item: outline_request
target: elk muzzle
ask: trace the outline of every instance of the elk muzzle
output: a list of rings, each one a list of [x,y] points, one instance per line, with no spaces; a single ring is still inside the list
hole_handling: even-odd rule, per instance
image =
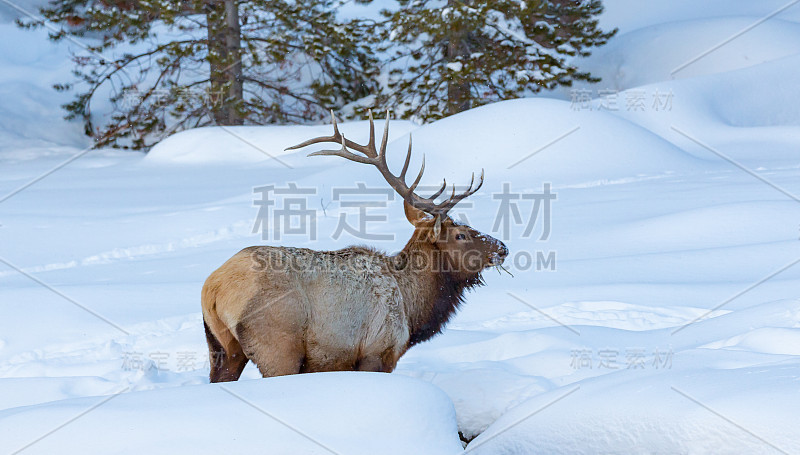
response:
[[[508,255],[509,251],[503,242],[496,239],[490,237],[489,240],[493,241],[495,248],[495,250],[489,253],[489,255],[487,263],[487,267],[499,266],[503,264],[505,259]]]

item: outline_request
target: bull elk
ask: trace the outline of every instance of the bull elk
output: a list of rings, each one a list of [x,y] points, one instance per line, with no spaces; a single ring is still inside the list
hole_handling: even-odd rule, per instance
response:
[[[310,156],[329,155],[376,167],[387,183],[404,199],[405,216],[415,228],[411,238],[398,254],[388,255],[369,247],[353,246],[335,251],[317,251],[303,248],[255,246],[240,251],[209,276],[202,289],[202,309],[211,365],[210,382],[235,381],[251,359],[264,377],[310,372],[350,370],[392,372],[399,358],[411,347],[436,335],[463,301],[465,290],[483,284],[481,272],[488,267],[501,265],[509,252],[503,243],[451,219],[447,214],[458,202],[475,193],[483,185],[483,173],[473,190],[474,174],[468,190],[457,195],[455,185],[449,198],[439,203],[434,202],[447,188],[446,180],[431,197],[422,197],[414,193],[424,173],[424,156],[420,172],[410,187],[405,182],[411,156],[411,140],[401,173],[395,176],[387,166],[388,112],[380,148],[376,148],[374,123],[370,112],[370,137],[367,145],[360,145],[347,139],[340,133],[333,116],[333,135],[311,139],[288,149],[298,149],[313,144],[331,142],[341,145],[341,149],[313,152]]]

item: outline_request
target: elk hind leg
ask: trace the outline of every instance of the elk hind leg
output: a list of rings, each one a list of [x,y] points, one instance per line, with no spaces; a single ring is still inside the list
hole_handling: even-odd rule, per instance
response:
[[[226,350],[204,321],[205,332],[209,350],[210,370],[210,383],[237,381],[248,361],[244,353],[240,344],[231,336],[228,344],[228,350]]]
[[[255,363],[263,377],[273,377],[300,373],[305,359],[305,350],[303,340],[294,333],[289,333],[273,330],[251,330],[243,324],[239,322],[236,331],[247,357]]]

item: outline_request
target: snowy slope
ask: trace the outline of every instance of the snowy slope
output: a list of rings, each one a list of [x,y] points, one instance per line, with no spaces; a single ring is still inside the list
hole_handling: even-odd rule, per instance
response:
[[[202,385],[134,393],[116,393],[107,399],[81,398],[1,411],[0,416],[4,424],[0,429],[4,447],[26,453],[56,453],[80,441],[80,453],[217,453],[232,450],[252,452],[320,454],[329,453],[370,454],[449,454],[463,452],[456,433],[454,412],[447,396],[435,387],[397,375],[324,373],[293,378],[277,378],[272,381],[250,381],[224,385]],[[62,422],[84,411],[88,406],[97,408],[64,430],[30,446],[26,445]],[[297,396],[297,390],[305,390],[301,401]]]
[[[393,375],[325,374],[262,380],[250,364],[242,382],[225,387],[342,453],[415,453],[423,447],[434,453],[459,452],[456,430],[472,441],[466,450],[481,453],[799,453],[800,439],[795,427],[800,397],[800,109],[798,29],[800,4],[789,7],[672,76],[669,72],[787,4],[779,1],[643,2],[608,0],[603,26],[620,28],[619,36],[584,62],[605,81],[576,89],[590,91],[588,99],[575,100],[569,89],[534,98],[493,104],[424,126],[392,121],[389,165],[399,169],[411,133],[416,166],[426,155],[425,185],[468,182],[470,174],[485,169],[486,186],[455,211],[476,228],[504,240],[511,251],[508,276],[486,271],[486,286],[474,291],[443,334],[408,351]],[[364,242],[390,252],[401,248],[411,232],[397,197],[371,212],[388,220],[369,224],[370,232],[389,236],[379,241],[335,234],[341,215],[356,225],[357,209],[341,207],[333,188],[387,187],[373,170],[337,159],[284,150],[305,138],[329,133],[330,126],[205,129],[181,133],[164,141],[148,155],[95,150],[26,187],[82,149],[79,127],[59,121],[58,99],[47,87],[65,67],[65,54],[31,38],[26,52],[3,54],[0,117],[0,200],[0,216],[0,453],[12,452],[33,442],[23,453],[121,452],[206,453],[221,447],[259,451],[307,443],[307,453],[329,453],[207,381],[207,356],[198,293],[207,275],[243,246],[279,243],[327,250]],[[287,234],[278,239],[255,232],[257,186],[312,188],[305,201],[317,220],[317,237]],[[541,193],[546,182],[556,194],[548,239],[541,217],[526,236],[533,201],[518,199],[519,220],[499,218],[505,184],[515,195]],[[348,138],[365,140],[365,122],[341,125]],[[207,415],[227,415],[218,433]],[[535,261],[553,252],[555,269]],[[0,24],[3,37],[22,33]],[[629,109],[628,101],[644,96],[644,104]],[[669,105],[654,102],[669,93]]]

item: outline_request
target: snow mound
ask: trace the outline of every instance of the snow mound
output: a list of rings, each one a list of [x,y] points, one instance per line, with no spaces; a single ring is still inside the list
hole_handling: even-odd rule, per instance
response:
[[[748,68],[686,80],[673,81],[656,84],[652,89],[658,88],[663,92],[673,91],[675,100],[672,109],[659,117],[656,112],[639,112],[634,115],[638,117],[660,118],[671,122],[682,117],[685,124],[689,120],[693,123],[698,120],[717,123],[732,128],[778,126],[800,126],[800,107],[795,103],[786,103],[785,99],[795,99],[800,96],[800,87],[788,76],[800,70],[800,53]],[[632,118],[634,113],[626,115]]]
[[[425,171],[420,188],[422,193],[434,191],[441,183],[443,177],[463,190],[468,184],[471,173],[477,179],[482,168],[485,173],[488,188],[499,192],[503,182],[523,181],[532,188],[541,188],[541,182],[553,182],[558,185],[660,176],[706,169],[706,162],[682,151],[666,140],[629,121],[606,112],[574,110],[569,102],[541,98],[503,101],[457,114],[413,130],[413,149],[408,181],[413,179],[425,158]],[[346,182],[365,181],[373,185],[383,185],[379,175],[337,157],[318,157],[318,161],[340,167],[334,175],[333,185]],[[407,135],[389,143],[387,157],[390,167],[396,174],[401,171],[410,140]],[[323,145],[307,147],[306,152],[330,148]]]
[[[744,1],[734,2],[727,0],[704,0],[700,6],[696,0],[675,0],[660,2],[648,2],[644,4],[639,0],[603,0],[604,12],[600,17],[600,26],[611,29],[617,26],[623,34],[633,30],[660,24],[697,19],[737,16],[749,16],[755,18],[751,21],[773,15],[780,10],[774,17],[779,19],[800,22],[800,9],[784,0],[761,0],[757,2]]]
[[[182,163],[189,164],[252,162],[269,161],[285,164],[287,155],[303,155],[307,152],[285,151],[287,147],[293,146],[313,137],[331,135],[333,130],[331,124],[310,126],[257,126],[211,127],[192,129],[175,134],[163,140],[151,149],[144,161],[152,163]],[[349,140],[366,141],[368,132],[368,121],[348,122],[340,124],[340,130]],[[391,121],[390,140],[415,128],[410,121]]]
[[[667,23],[633,31],[614,37],[609,43],[578,63],[579,67],[602,79],[598,85],[589,87],[616,90],[620,91],[660,81],[688,78],[740,69],[779,59],[800,52],[800,24],[775,19],[768,21],[715,49],[721,43],[754,23],[759,17],[725,17],[727,18],[704,19]]]
[[[358,454],[436,454],[461,453],[462,446],[458,438],[453,405],[444,393],[435,387],[407,377],[374,373],[322,373],[273,378],[267,380],[243,381],[221,385],[213,384],[143,392],[123,393],[117,396],[72,399],[0,412],[0,438],[7,449],[44,454],[75,452],[87,454],[128,453],[227,453],[232,452],[311,454],[335,453]],[[53,429],[82,413],[67,427],[48,434]]]
[[[659,135],[695,156],[722,162],[709,151],[684,135],[685,134],[737,160],[758,160],[753,166],[770,165],[777,161],[784,161],[790,165],[796,165],[797,157],[795,145],[800,138],[800,104],[786,101],[800,98],[800,87],[790,75],[800,73],[800,53],[751,67],[688,79],[661,82],[631,90],[641,90],[651,95],[656,92],[671,94],[673,101],[670,110],[620,111],[619,115]],[[622,100],[628,96],[629,91],[618,94]],[[595,100],[596,106],[601,100]]]
[[[409,134],[414,129],[411,174],[415,173],[425,158],[426,166],[421,188],[437,185],[444,176],[450,182],[465,186],[471,173],[484,169],[487,176],[496,183],[523,176],[546,181],[578,181],[636,177],[704,169],[704,163],[636,124],[605,112],[580,112],[571,108],[570,103],[549,99],[521,99],[497,103],[461,113],[419,128],[406,121],[390,121],[388,161],[394,172],[399,173],[408,148]],[[146,158],[146,162],[208,164],[247,162],[259,162],[290,167],[317,165],[338,167],[333,183],[361,181],[382,185],[379,174],[337,157],[306,158],[307,153],[336,147],[332,144],[313,145],[300,151],[283,151],[286,147],[317,136],[331,135],[331,125],[297,127],[281,126],[213,127],[196,129],[175,134],[155,146]],[[342,123],[341,130],[345,136],[361,143],[366,142],[369,129],[367,121]],[[384,122],[379,118],[376,126],[379,135]]]
[[[414,150],[416,154],[426,153],[426,172],[428,183],[433,184],[444,175],[456,182],[464,183],[467,176],[483,167],[496,182],[519,178],[559,182],[610,179],[703,169],[703,162],[687,154],[670,143],[635,124],[605,112],[573,110],[569,102],[549,99],[519,99],[495,103],[455,115],[422,127],[413,133]],[[408,139],[401,139],[390,145],[394,168],[400,169]]]
[[[675,350],[674,357],[664,368],[634,368],[567,370],[565,376],[552,380],[561,386],[548,388],[507,411],[467,446],[467,451],[480,454],[549,453],[768,453],[797,453],[800,447],[795,428],[796,410],[800,403],[800,396],[796,392],[800,365],[796,360],[800,318],[800,300],[781,300],[705,319],[685,327],[638,334],[581,328],[583,343],[594,337],[597,346],[654,342]],[[547,363],[548,356],[529,357],[528,363]],[[538,393],[542,387],[532,387]],[[551,373],[557,369],[550,364]]]
[[[754,329],[742,334],[708,344],[702,347],[710,349],[728,349],[775,354],[780,354],[800,356],[800,330],[793,328],[779,328],[770,327]]]
[[[614,375],[563,387],[534,397],[500,418],[482,434],[468,445],[467,451],[477,454],[624,453],[797,453],[800,449],[800,441],[796,436],[796,410],[800,403],[796,380],[800,367],[773,365],[769,368],[758,367],[735,370],[696,370],[677,373],[624,371]]]

